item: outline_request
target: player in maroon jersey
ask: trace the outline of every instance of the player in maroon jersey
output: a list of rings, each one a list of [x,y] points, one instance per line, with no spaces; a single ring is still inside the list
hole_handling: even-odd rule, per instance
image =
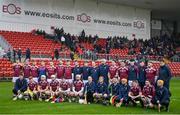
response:
[[[38,82],[38,67],[36,62],[35,60],[32,64],[31,69],[31,76],[32,76],[34,81]]]
[[[37,98],[37,83],[34,81],[32,76],[30,76],[29,79],[28,87],[27,91],[24,92],[24,96],[25,100],[31,99],[32,100],[36,98]]]
[[[143,88],[142,94],[141,98],[145,107],[153,107],[152,100],[154,98],[155,94],[155,89],[153,85],[152,86],[149,80],[146,80],[145,85]]]
[[[22,64],[19,62],[13,64],[13,69],[14,71],[13,80],[11,81],[15,82],[19,77],[21,73],[22,68]]]
[[[48,63],[50,64],[47,68],[47,77],[48,75],[47,79],[48,77],[48,82],[52,81],[51,80],[51,75],[55,75],[56,71],[56,69],[53,62]]]
[[[118,73],[120,80],[124,78],[127,79],[128,79],[128,66],[127,68],[125,62],[122,61],[120,64],[120,67],[118,69]]]
[[[25,62],[25,65],[23,67],[24,76],[25,78],[29,78],[30,77],[31,65],[30,67],[29,62]]]
[[[136,104],[140,102],[143,107],[143,101],[142,103],[141,96],[142,94],[141,89],[138,84],[138,81],[134,81],[133,80],[132,85],[129,92],[128,97],[129,95],[129,100],[133,105],[134,106],[138,105]]]
[[[113,78],[116,76],[118,68],[116,65],[115,61],[112,61],[112,64],[109,68],[109,72],[108,75],[110,84],[111,83]]]
[[[49,94],[48,96],[49,92],[49,88],[48,90],[49,86],[49,85],[46,79],[46,77],[47,76],[43,75],[42,74],[41,79],[38,84],[38,89],[39,101],[42,101],[42,99],[48,99],[48,98]]]
[[[57,78],[59,80],[61,80],[64,76],[64,70],[65,66],[64,68],[63,63],[60,59],[59,64],[56,68]]]
[[[81,100],[81,98],[83,94],[84,84],[81,79],[81,75],[79,74],[77,74],[76,77],[76,79],[73,83],[72,88],[72,92],[70,93],[71,99],[71,101],[78,101],[80,98]]]
[[[65,100],[67,100],[71,102],[72,101],[67,98],[70,96],[70,92],[71,84],[63,78],[62,79],[60,82],[59,93],[60,97],[61,97]]]
[[[59,92],[59,81],[57,80],[55,75],[51,75],[51,82],[49,84],[49,92],[48,92],[50,96],[50,98],[46,100],[47,102],[54,97],[55,98],[58,96]]]
[[[64,72],[64,78],[70,83],[72,83],[73,79],[72,78],[72,68],[70,64],[70,61],[68,61],[67,60],[66,65]]]
[[[148,62],[148,66],[145,70],[146,74],[146,79],[149,80],[152,85],[155,85],[155,79],[157,72],[155,68],[153,68],[153,64],[150,62]]]

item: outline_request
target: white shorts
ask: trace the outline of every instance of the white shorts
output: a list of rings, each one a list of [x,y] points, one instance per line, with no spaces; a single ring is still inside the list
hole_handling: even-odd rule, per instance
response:
[[[83,82],[85,85],[88,81],[89,80],[83,80]]]
[[[48,81],[49,83],[53,80],[51,79],[47,79],[47,83]]]
[[[12,81],[14,84],[19,77],[13,77],[12,80]]]
[[[132,85],[133,80],[132,82],[132,80],[128,80],[128,83],[131,88]]]
[[[37,83],[38,83],[38,78],[37,77],[35,78],[32,79]]]
[[[66,82],[71,83],[73,82],[73,79],[66,79]]]

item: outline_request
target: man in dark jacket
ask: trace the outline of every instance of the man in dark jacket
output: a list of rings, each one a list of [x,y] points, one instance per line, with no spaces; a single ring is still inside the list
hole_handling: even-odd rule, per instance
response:
[[[18,79],[16,80],[13,91],[14,95],[14,96],[13,100],[17,100],[18,98],[22,98],[23,97],[23,93],[27,90],[27,80],[22,76],[24,75],[20,75]]]
[[[169,93],[168,89],[164,86],[162,85],[164,85],[164,81],[162,80],[158,80],[157,83],[156,91],[155,96],[153,101],[153,105],[154,104],[158,105],[158,110],[160,113],[162,106],[165,106],[166,107],[166,111],[169,111],[169,106],[170,100]]]
[[[26,57],[24,63],[28,58],[30,61],[31,56],[31,52],[29,48],[27,48],[26,51]]]
[[[17,53],[19,62],[21,62],[21,58],[22,54],[21,48],[19,48]]]
[[[142,90],[145,84],[146,78],[146,72],[145,71],[146,67],[144,62],[140,62],[140,64],[138,68],[139,72],[138,79],[139,86],[141,87],[141,91]]]

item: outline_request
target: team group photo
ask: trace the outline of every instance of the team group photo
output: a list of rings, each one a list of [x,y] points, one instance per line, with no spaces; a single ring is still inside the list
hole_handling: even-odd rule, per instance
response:
[[[0,114],[69,114],[180,114],[180,52],[180,13],[179,0],[23,0],[1,0],[0,3],[0,96]]]

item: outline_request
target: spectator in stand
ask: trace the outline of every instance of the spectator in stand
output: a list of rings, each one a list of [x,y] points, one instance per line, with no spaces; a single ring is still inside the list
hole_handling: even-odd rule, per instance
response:
[[[16,61],[16,56],[17,52],[15,48],[13,50],[13,58],[14,64]]]
[[[19,62],[21,62],[21,58],[22,54],[21,48],[19,48],[17,53]]]
[[[31,52],[29,48],[27,48],[26,51],[26,57],[24,61],[24,63],[27,59],[30,60],[31,56]]]
[[[9,60],[10,62],[11,60],[11,52],[10,47],[7,52],[7,56]]]
[[[55,49],[54,54],[54,55],[57,61],[59,58],[59,53],[58,49]]]

